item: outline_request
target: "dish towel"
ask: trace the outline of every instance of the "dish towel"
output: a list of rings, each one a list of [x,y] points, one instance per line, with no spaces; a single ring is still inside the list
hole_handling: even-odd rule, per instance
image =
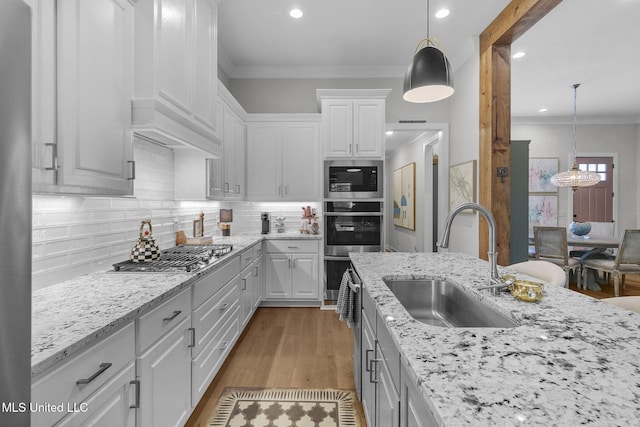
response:
[[[349,270],[346,270],[342,278],[339,290],[336,306],[336,311],[339,315],[339,319],[342,321],[346,321],[349,328],[352,328],[358,320],[359,314],[354,311],[354,304],[357,304],[357,298],[360,298],[360,294],[353,292],[349,286],[349,283],[351,279]]]

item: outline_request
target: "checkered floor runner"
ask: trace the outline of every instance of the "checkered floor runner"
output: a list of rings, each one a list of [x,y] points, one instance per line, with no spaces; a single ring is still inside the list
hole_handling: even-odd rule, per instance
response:
[[[219,401],[217,409],[207,422],[210,427],[359,427],[359,423],[355,413],[354,402],[356,398],[354,392],[337,390],[278,389],[225,388]]]

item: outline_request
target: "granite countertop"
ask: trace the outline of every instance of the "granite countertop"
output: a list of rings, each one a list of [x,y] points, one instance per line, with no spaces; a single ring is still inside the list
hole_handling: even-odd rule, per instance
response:
[[[570,425],[617,426],[640,425],[640,316],[631,312],[564,288],[549,285],[545,287],[543,300],[538,303],[519,302],[507,292],[495,296],[474,289],[485,284],[488,273],[488,263],[467,255],[452,253],[390,253],[361,254],[351,253],[350,257],[367,290],[376,301],[377,307],[409,367],[410,378],[418,387],[439,424],[443,426]],[[420,323],[412,318],[383,282],[382,277],[397,278],[445,278],[454,282],[516,320],[521,325],[511,329],[485,328],[441,328]],[[501,274],[514,272],[500,267]],[[518,277],[539,281],[518,273]]]
[[[214,243],[231,243],[234,247],[231,253],[199,271],[192,273],[130,273],[107,271],[86,275],[35,291],[32,298],[32,376],[39,374],[80,351],[87,346],[99,340],[144,314],[187,287],[203,276],[224,264],[248,247],[264,239],[301,239],[320,240],[323,236],[292,233],[252,234],[241,234],[224,237],[218,236],[214,238]]]

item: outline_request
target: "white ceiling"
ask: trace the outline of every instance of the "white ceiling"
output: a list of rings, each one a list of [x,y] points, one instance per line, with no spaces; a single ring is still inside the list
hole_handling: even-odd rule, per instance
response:
[[[426,36],[426,0],[220,0],[219,14],[220,65],[231,78],[389,77],[401,78],[418,42]],[[640,115],[640,0],[565,0],[512,45],[512,53],[522,49],[527,53],[524,58],[512,61],[512,116],[544,118],[570,117],[573,109],[572,83],[582,83],[578,93],[578,116],[600,116],[631,117],[637,122]],[[431,15],[444,6],[452,12],[446,19],[430,19],[430,35],[439,39],[455,70],[473,53],[472,37],[478,36],[510,0],[430,0]],[[299,20],[290,19],[288,12],[294,6],[303,10],[304,16]],[[550,110],[543,114],[537,112],[542,106]]]

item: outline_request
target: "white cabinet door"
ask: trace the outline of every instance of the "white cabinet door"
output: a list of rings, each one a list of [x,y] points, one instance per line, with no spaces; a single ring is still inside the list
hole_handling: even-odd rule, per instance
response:
[[[361,362],[362,382],[361,401],[368,426],[376,427],[375,408],[376,386],[374,375],[372,371],[372,362],[376,356],[376,352],[375,333],[367,317],[363,311],[361,319],[362,325],[362,343]]]
[[[281,127],[277,124],[262,124],[258,125],[250,125],[247,130],[247,171],[248,183],[247,198],[250,200],[264,200],[271,201],[281,198],[283,190],[281,180],[282,161],[281,150]]]
[[[217,111],[218,107],[217,92],[217,39],[215,31],[217,20],[217,9],[214,0],[195,0],[195,35],[194,46],[195,52],[194,63],[195,80],[193,110],[194,118],[203,125],[215,131],[217,127]]]
[[[135,427],[135,416],[137,404],[135,387],[139,387],[135,380],[135,364],[133,360],[128,366],[85,401],[72,409],[77,411],[66,417],[56,426],[60,427],[85,426],[108,427],[116,426],[129,427]]]
[[[373,367],[376,369],[375,376],[377,381],[376,404],[376,418],[378,427],[399,427],[399,410],[400,400],[387,365],[378,344],[376,354],[376,362]]]
[[[32,8],[32,76],[31,80],[32,102],[31,108],[32,134],[32,183],[35,189],[42,191],[55,191],[56,177],[55,166],[56,140],[56,75],[55,71],[56,57],[56,4],[48,0],[28,0],[26,3]]]
[[[284,142],[282,150],[282,177],[284,189],[283,194],[285,200],[300,201],[320,199],[320,175],[318,153],[319,144],[317,123],[289,123],[284,125]]]
[[[261,258],[255,262],[253,269],[254,273],[253,282],[252,295],[253,311],[255,311],[259,306],[262,300],[264,284],[264,264]]]
[[[438,425],[434,416],[428,408],[421,394],[412,382],[411,376],[409,376],[403,362],[401,371],[400,422],[400,427],[434,427]]]
[[[292,261],[291,286],[292,298],[311,299],[316,299],[318,296],[318,258],[316,254],[295,254],[291,255]]]
[[[244,199],[246,191],[245,175],[246,165],[246,126],[238,116],[235,122],[235,156],[233,162],[227,166],[231,167],[233,172],[233,183],[232,190],[235,198],[240,200]]]
[[[242,272],[239,287],[240,285],[241,325],[243,327],[247,324],[253,313],[253,295],[254,279],[253,281],[254,272],[253,268],[249,267]]]
[[[384,143],[385,119],[385,101],[380,99],[374,99],[370,100],[357,100],[353,101],[354,115],[354,126],[353,128],[354,134],[353,138],[355,146],[353,152],[355,157],[383,157],[384,153],[383,148]]]
[[[325,142],[325,157],[351,157],[353,154],[353,104],[351,100],[322,100],[322,120],[323,138]]]
[[[191,316],[188,316],[173,329],[141,355],[137,358],[137,369],[140,382],[140,406],[137,425],[142,427],[173,426],[184,425],[191,412],[191,366],[190,335]]]
[[[132,194],[131,165],[132,157],[131,112],[133,56],[133,6],[129,0],[98,0],[89,2],[73,0],[58,0],[57,79],[57,138],[60,170],[59,177],[61,185],[96,189],[95,194]]]
[[[267,262],[265,282],[265,298],[276,299],[280,299],[289,298],[291,295],[291,257],[287,254],[267,254]]]

